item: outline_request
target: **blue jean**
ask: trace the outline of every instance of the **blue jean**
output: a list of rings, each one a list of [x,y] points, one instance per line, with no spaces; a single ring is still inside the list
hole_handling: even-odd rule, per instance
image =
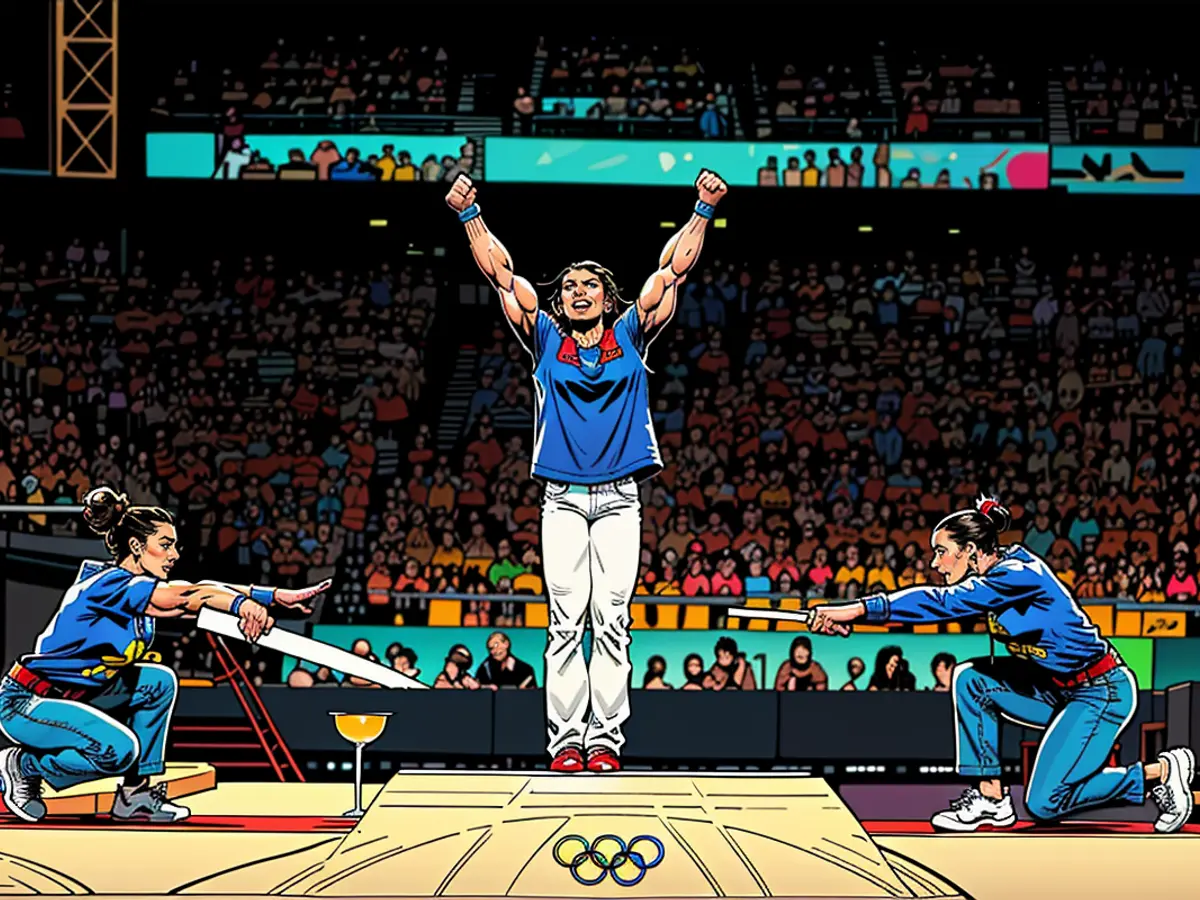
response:
[[[957,772],[967,777],[985,779],[1001,777],[1000,717],[1045,730],[1025,792],[1025,807],[1035,819],[1053,821],[1080,810],[1119,803],[1142,804],[1145,800],[1145,776],[1141,762],[1128,767],[1106,767],[1115,741],[1132,719],[1137,703],[1137,686],[1129,669],[1123,665],[1077,688],[1059,689],[1036,671],[1035,664],[1005,656],[992,661],[985,659],[963,663],[955,669],[952,690],[955,710]]]
[[[178,688],[174,671],[158,664],[136,664],[118,674],[108,689],[89,703],[39,697],[7,676],[0,683],[0,728],[12,742],[22,748],[21,767],[24,775],[40,777],[56,790],[105,777],[133,774],[148,776],[162,773],[167,736]]]

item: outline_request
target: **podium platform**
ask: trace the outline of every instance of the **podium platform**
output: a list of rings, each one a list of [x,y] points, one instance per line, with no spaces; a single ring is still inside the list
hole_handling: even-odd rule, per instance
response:
[[[354,829],[327,858],[262,891],[274,895],[301,897],[630,897],[957,898],[960,892],[920,865],[879,848],[823,779],[786,774],[626,773],[610,775],[576,775],[481,772],[417,772],[394,775]],[[189,893],[220,894],[256,881],[252,866],[231,877],[190,886]]]

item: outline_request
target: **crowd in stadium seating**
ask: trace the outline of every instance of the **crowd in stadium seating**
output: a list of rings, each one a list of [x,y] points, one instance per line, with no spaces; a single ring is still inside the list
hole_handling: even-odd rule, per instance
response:
[[[655,418],[667,468],[644,488],[646,520],[640,594],[663,596],[790,592],[819,596],[851,596],[925,582],[929,529],[939,517],[989,489],[1012,503],[1017,522],[1010,539],[1023,539],[1085,597],[1196,600],[1194,531],[1200,523],[1183,490],[1200,480],[1196,427],[1200,404],[1185,387],[1197,373],[1183,345],[1184,322],[1197,314],[1200,264],[1186,274],[1164,259],[1074,257],[1065,270],[1045,271],[1026,248],[1013,259],[970,253],[947,262],[901,257],[874,267],[853,262],[786,267],[776,262],[760,273],[717,264],[686,287],[673,339],[656,344]],[[482,521],[484,537],[469,547],[447,532],[407,553],[432,585],[460,587],[510,592],[521,577],[536,593],[537,489],[527,487],[528,368],[519,348],[498,329],[493,347],[480,356],[480,387],[471,406],[476,415],[463,471],[435,474],[441,508],[466,503],[468,522]],[[493,420],[517,431],[502,445]],[[415,497],[428,471],[409,484]]]
[[[1086,61],[1062,66],[1062,83],[1074,123],[1073,140],[1080,142],[1089,141],[1114,145],[1157,142],[1179,145],[1195,145],[1198,141],[1196,107],[1195,70],[1184,73],[1157,60],[1145,65],[1113,65],[1098,56],[1091,56]]]
[[[409,47],[389,44],[356,33],[353,37],[328,37],[322,45],[313,46],[282,39],[253,59],[207,53],[178,70],[153,109],[164,114],[215,114],[231,108],[247,114],[272,114],[293,118],[287,128],[303,128],[305,118],[338,121],[360,116],[365,124],[373,117],[406,114],[454,114],[459,81],[451,75],[449,52],[442,46]]]
[[[859,58],[821,59],[806,53],[784,59],[766,59],[755,75],[767,83],[762,85],[772,117],[771,121],[758,126],[757,136],[761,138],[784,138],[798,132],[797,136],[819,136],[834,139],[862,140],[864,136],[864,120],[888,117],[891,111],[877,97],[877,79],[870,66],[870,53],[865,51]],[[877,132],[872,132],[870,138],[882,136]]]
[[[474,62],[514,91],[511,113],[522,133],[733,138],[743,133],[759,139],[820,138],[835,140],[1044,140],[1049,123],[1048,100],[1061,80],[1076,140],[1109,143],[1196,144],[1198,139],[1194,79],[1190,71],[1161,61],[1113,63],[1094,55],[1047,76],[1042,52],[1025,52],[1015,44],[947,52],[944,47],[898,46],[888,40],[827,48],[816,56],[781,53],[765,45],[733,57],[708,47],[584,32],[539,37],[533,56],[514,54],[505,61]],[[261,118],[255,128],[301,130],[311,126],[373,132],[393,130],[388,115],[494,115],[501,110],[486,102],[458,105],[464,74],[451,70],[452,44],[409,49],[357,35],[316,41],[281,40],[262,56],[247,60],[207,51],[174,72],[153,108],[163,116],[198,114],[217,116],[229,109]]]
[[[693,49],[668,48],[646,39],[612,39],[601,42],[576,36],[569,38],[540,38],[535,53],[535,71],[541,70],[540,84],[519,88],[513,107],[525,133],[536,120],[540,134],[561,124],[546,119],[576,118],[633,123],[641,125],[672,125],[671,133],[689,133],[711,138],[733,137],[730,86],[708,71]]]
[[[1019,55],[948,53],[931,54],[919,49],[911,49],[894,57],[893,66],[899,89],[897,93],[902,118],[901,133],[908,139],[927,138],[939,123],[960,120],[975,120],[1002,125],[1005,118],[1041,117],[1041,104],[1045,91],[1044,81],[1028,81],[1024,78]],[[1000,134],[1015,138],[1012,127],[1005,127],[1001,132],[983,128],[977,138],[990,139]],[[1035,133],[1024,135],[1030,139],[1038,137]]]
[[[1196,603],[1200,398],[1190,389],[1200,371],[1183,338],[1200,313],[1200,264],[1162,255],[1078,253],[1061,262],[1024,248],[1010,254],[962,250],[941,260],[904,252],[891,258],[799,259],[749,267],[713,261],[686,286],[674,325],[652,348],[654,415],[666,469],[644,487],[644,541],[634,627],[723,627],[720,607],[690,607],[671,597],[779,594],[820,598],[849,597],[926,582],[929,529],[943,514],[994,491],[1016,514],[1011,535],[1044,556],[1079,596]],[[138,253],[120,276],[109,245],[74,241],[64,250],[22,254],[0,247],[0,494],[11,502],[74,502],[94,483],[117,483],[138,502],[177,502],[196,562],[230,580],[294,585],[337,574],[339,589],[325,604],[321,621],[422,624],[432,615],[425,591],[512,596],[512,601],[466,598],[453,624],[511,627],[527,624],[525,598],[540,592],[539,487],[529,479],[531,393],[528,361],[504,326],[478,352],[479,386],[458,448],[436,448],[422,350],[444,289],[434,268],[383,265],[356,274],[278,269],[271,257],[172,274]],[[79,529],[30,514],[20,527]]]

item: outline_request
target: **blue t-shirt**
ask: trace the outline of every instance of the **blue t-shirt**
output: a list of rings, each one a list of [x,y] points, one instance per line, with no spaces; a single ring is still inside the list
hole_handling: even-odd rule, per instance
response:
[[[146,614],[152,594],[159,581],[151,576],[137,576],[121,568],[110,566],[93,573],[85,564],[76,583],[68,589],[57,612],[36,643],[34,651],[21,659],[21,665],[54,684],[84,687],[102,687],[124,667],[139,661],[157,660],[157,654],[147,654],[154,637],[154,620]]]
[[[646,345],[636,307],[630,307],[604,335],[598,347],[580,349],[571,337],[563,333],[550,315],[539,310],[533,336],[535,396],[535,442],[532,474],[546,480],[583,485],[601,484],[631,477],[641,481],[654,475],[663,468],[650,411],[647,372],[643,359]]]
[[[1072,675],[1089,667],[1111,650],[1109,645],[1066,588],[1042,559],[1019,544],[1004,549],[1002,558],[983,575],[969,577],[955,585],[915,587],[864,600],[868,621],[882,622],[929,623],[985,614],[991,634],[1013,656],[1033,662],[1058,675]]]

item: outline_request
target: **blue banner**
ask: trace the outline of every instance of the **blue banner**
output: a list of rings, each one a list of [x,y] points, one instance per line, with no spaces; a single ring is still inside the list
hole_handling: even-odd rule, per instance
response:
[[[956,144],[753,143],[706,141],[607,140],[488,137],[485,143],[485,172],[487,181],[663,186],[692,184],[701,167],[717,171],[732,185],[841,186],[920,188],[939,186],[1044,189],[1048,186],[1049,152],[1045,145],[964,143]]]
[[[1200,149],[1176,147],[1137,147],[1065,146],[1055,145],[1052,150],[1051,185],[1079,193],[1200,194]]]

